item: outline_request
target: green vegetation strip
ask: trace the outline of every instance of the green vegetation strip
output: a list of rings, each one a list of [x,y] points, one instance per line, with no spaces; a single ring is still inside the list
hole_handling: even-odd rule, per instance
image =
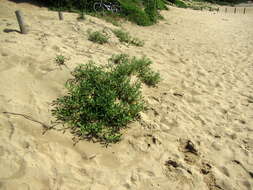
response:
[[[117,30],[113,30],[113,32],[118,38],[120,42],[125,42],[123,43],[131,44],[137,46],[142,46],[144,45],[144,41],[141,40],[137,38],[132,37],[129,33],[124,31],[121,29],[115,29]]]

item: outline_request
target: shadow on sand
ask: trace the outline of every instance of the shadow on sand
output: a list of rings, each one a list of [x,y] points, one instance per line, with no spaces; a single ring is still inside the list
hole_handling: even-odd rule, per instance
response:
[[[8,33],[14,32],[21,33],[21,32],[15,29],[9,29],[7,28],[3,30],[3,32]]]

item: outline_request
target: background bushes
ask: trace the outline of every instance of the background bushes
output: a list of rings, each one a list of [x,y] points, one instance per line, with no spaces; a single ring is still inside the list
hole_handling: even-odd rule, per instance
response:
[[[151,25],[157,22],[157,20],[162,17],[159,14],[159,10],[166,9],[167,9],[166,4],[166,0],[104,0],[105,3],[105,1],[120,4],[121,8],[120,16],[124,17],[131,21],[136,23],[139,25],[146,26]],[[56,10],[74,11],[77,12],[83,11],[88,12],[94,12],[93,7],[94,2],[96,2],[99,0],[37,0],[39,1],[50,7],[51,9]]]

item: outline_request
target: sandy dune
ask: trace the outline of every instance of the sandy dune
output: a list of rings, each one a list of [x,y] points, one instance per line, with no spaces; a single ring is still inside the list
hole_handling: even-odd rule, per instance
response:
[[[65,14],[65,21],[59,21],[56,13],[25,3],[18,4],[5,0],[0,0],[0,169],[0,190],[7,190],[175,190],[253,190],[253,184],[253,35],[253,14],[221,14],[173,8],[162,13],[165,19],[155,26],[139,27],[126,22],[123,27],[134,35],[146,41],[145,47],[122,46],[108,30],[116,27],[96,18],[89,17],[83,22],[77,22],[75,14]],[[76,66],[91,59],[100,64],[105,64],[108,58],[114,53],[125,53],[138,56],[146,55],[154,61],[154,69],[160,72],[163,80],[157,89],[144,87],[143,93],[150,106],[150,110],[142,114],[142,121],[133,123],[125,132],[124,139],[119,143],[106,148],[98,144],[82,141],[73,146],[72,134],[52,129],[44,134],[42,126],[21,116],[1,114],[6,111],[25,114],[47,124],[53,119],[50,114],[50,103],[56,98],[64,94],[64,83],[70,76],[69,72]],[[88,41],[86,32],[88,28],[100,30],[105,28],[112,37],[108,45],[97,45]],[[30,31],[28,35],[22,35],[14,31],[19,29],[14,14],[15,9],[22,9]],[[58,67],[53,60],[60,53],[68,58],[67,67]]]

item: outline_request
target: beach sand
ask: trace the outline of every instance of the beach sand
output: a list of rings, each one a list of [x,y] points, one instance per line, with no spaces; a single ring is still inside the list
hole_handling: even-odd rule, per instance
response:
[[[174,8],[170,6],[170,11],[163,11],[164,20],[155,25],[147,27],[140,27],[130,23],[126,23],[122,26],[133,35],[146,41],[144,47],[125,46],[119,43],[109,29],[118,27],[88,15],[85,21],[77,22],[75,14],[68,13],[64,14],[64,21],[59,21],[57,13],[31,4],[0,0],[0,190],[7,190],[175,190],[253,190],[253,184],[253,44],[253,14],[218,14],[213,12]],[[126,53],[132,56],[146,56],[154,61],[153,69],[160,72],[163,79],[156,89],[143,86],[143,95],[150,108],[147,112],[141,113],[141,120],[130,124],[128,129],[124,131],[123,140],[106,148],[98,143],[80,141],[74,146],[73,135],[68,131],[49,130],[43,135],[43,126],[19,115],[5,114],[1,112],[12,112],[26,115],[49,125],[53,118],[50,112],[52,101],[65,94],[64,83],[71,77],[70,71],[80,64],[92,59],[99,64],[106,64],[108,58],[117,53]],[[87,29],[104,30],[112,37],[109,44],[97,45],[87,40]],[[19,30],[14,11],[18,9],[22,10],[30,33],[24,36],[14,30]],[[54,59],[59,53],[67,57],[66,66],[56,66]]]

